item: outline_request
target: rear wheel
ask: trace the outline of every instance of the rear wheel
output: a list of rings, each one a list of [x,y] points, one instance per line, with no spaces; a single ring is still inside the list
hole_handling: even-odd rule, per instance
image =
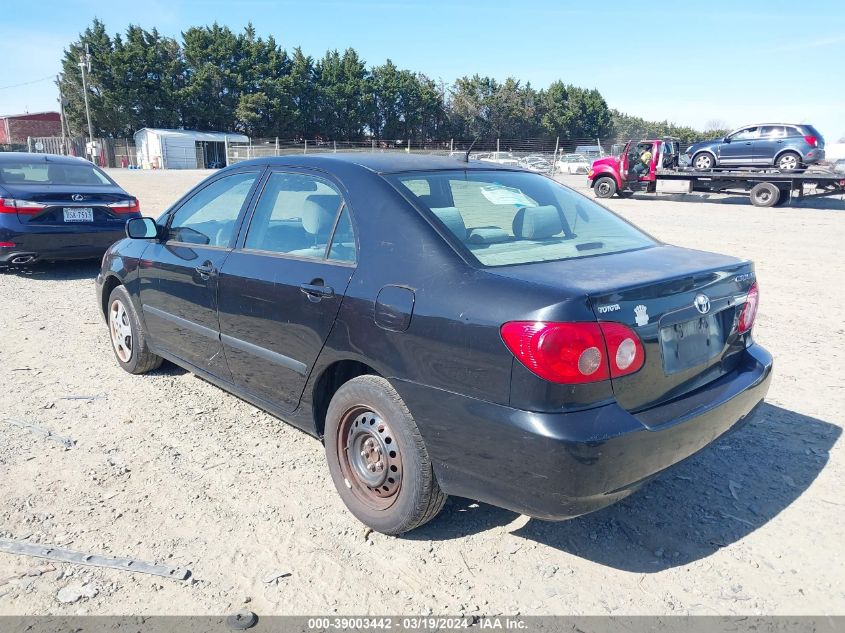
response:
[[[756,185],[750,190],[750,198],[753,205],[760,207],[770,207],[776,205],[780,199],[781,195],[781,191],[775,184],[764,182]]]
[[[801,158],[796,152],[786,152],[777,158],[777,167],[782,170],[792,170],[799,169],[801,165]]]
[[[614,179],[608,176],[604,176],[597,179],[594,184],[595,195],[600,198],[611,198],[617,191],[617,185]]]
[[[715,168],[715,159],[711,154],[704,152],[693,155],[692,164],[695,169],[702,170],[709,170]]]
[[[116,358],[121,367],[128,372],[134,374],[143,374],[159,367],[162,363],[163,359],[149,351],[146,342],[146,338],[130,297],[124,286],[118,285],[109,296],[108,311],[106,316],[113,349]]]
[[[347,507],[361,522],[382,533],[395,535],[409,531],[426,523],[440,512],[447,498],[438,485],[427,450],[412,415],[388,381],[378,376],[364,375],[353,379],[341,386],[332,398],[326,415],[325,446],[329,470],[337,490]]]

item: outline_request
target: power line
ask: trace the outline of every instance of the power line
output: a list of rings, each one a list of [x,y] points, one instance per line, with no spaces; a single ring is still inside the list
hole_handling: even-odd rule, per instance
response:
[[[51,79],[55,76],[51,74],[51,75],[38,79],[27,82],[4,86],[0,86],[0,90],[10,89],[13,88],[20,87],[37,83]]]

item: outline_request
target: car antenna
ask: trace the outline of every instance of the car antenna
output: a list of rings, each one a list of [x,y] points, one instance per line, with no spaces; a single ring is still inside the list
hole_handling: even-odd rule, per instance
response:
[[[463,156],[462,162],[468,163],[470,155],[471,152],[475,144],[479,137],[475,137],[472,142],[470,146]]]

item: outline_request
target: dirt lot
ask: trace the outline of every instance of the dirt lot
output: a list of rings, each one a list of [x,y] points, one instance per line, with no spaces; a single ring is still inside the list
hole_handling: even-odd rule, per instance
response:
[[[147,377],[128,376],[116,364],[92,294],[97,263],[47,266],[0,274],[0,536],[190,568],[193,577],[186,581],[43,561],[0,553],[0,614],[220,614],[247,607],[261,614],[367,613],[604,614],[841,614],[845,613],[845,496],[845,450],[840,439],[845,413],[845,264],[840,254],[845,235],[845,202],[831,199],[800,208],[756,209],[740,198],[611,199],[608,205],[664,241],[755,259],[763,299],[755,333],[776,357],[776,376],[760,418],[616,506],[566,523],[546,523],[462,499],[451,499],[440,518],[402,539],[368,533],[344,508],[332,488],[319,442],[193,376],[169,365]],[[206,174],[202,172],[114,172],[114,177],[154,215]],[[25,420],[77,441],[70,449],[25,429],[2,422],[2,418]]]

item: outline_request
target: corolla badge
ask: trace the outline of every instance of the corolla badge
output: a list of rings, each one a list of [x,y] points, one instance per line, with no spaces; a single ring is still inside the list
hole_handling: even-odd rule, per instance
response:
[[[647,311],[647,306],[640,304],[634,308],[635,321],[638,326],[643,326],[649,323],[649,317]]]
[[[82,201],[84,200],[84,196],[81,194],[75,194],[72,196],[72,200],[77,202]]]
[[[694,299],[693,303],[697,310],[702,314],[707,314],[709,311],[711,306],[709,297],[704,294],[698,294]]]

